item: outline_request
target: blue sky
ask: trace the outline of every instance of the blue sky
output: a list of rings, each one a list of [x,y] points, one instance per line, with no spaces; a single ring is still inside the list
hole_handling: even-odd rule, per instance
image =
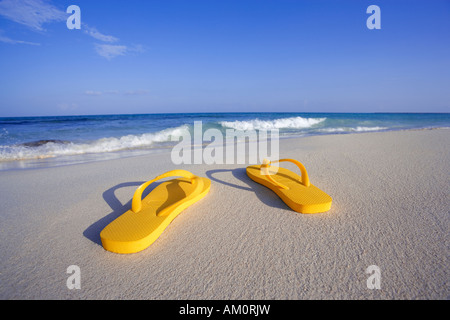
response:
[[[0,116],[23,116],[179,112],[403,112],[450,112],[450,0],[413,1],[317,0],[146,0],[111,1],[89,0],[54,1],[46,0],[0,0]],[[81,30],[68,30],[66,8],[73,3],[81,8]],[[381,10],[381,30],[369,30],[366,25],[368,5],[377,4]]]

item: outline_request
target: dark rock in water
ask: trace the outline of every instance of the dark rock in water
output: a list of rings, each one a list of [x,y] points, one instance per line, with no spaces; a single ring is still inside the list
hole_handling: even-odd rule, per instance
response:
[[[34,141],[20,144],[21,146],[30,147],[38,147],[44,145],[48,143],[62,144],[66,144],[70,142],[69,141],[59,140],[37,140],[39,141]]]

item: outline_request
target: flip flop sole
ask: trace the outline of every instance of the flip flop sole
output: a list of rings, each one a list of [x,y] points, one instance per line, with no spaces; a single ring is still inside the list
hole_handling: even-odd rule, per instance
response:
[[[248,166],[246,171],[248,176],[254,181],[265,186],[273,191],[292,209],[297,212],[304,213],[317,213],[329,211],[332,203],[332,199],[328,194],[311,184],[307,187],[301,183],[302,179],[299,175],[285,168],[278,167],[277,173],[271,175],[272,179],[289,188],[287,189],[280,188],[280,186],[275,184],[267,178],[267,175],[262,174],[261,165]]]
[[[179,213],[205,196],[210,190],[211,182],[208,178],[196,177],[198,185],[191,184],[190,179],[184,178],[175,179],[162,183],[153,189],[142,201],[140,212],[133,212],[133,210],[129,210],[113,221],[101,231],[100,236],[103,246],[106,250],[117,253],[134,253],[144,250],[156,240]]]

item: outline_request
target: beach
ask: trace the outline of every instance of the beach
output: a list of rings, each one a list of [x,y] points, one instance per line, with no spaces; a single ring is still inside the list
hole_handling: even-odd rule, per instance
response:
[[[333,199],[331,210],[321,214],[302,214],[292,211],[270,190],[248,178],[245,171],[246,164],[208,165],[204,164],[172,165],[169,150],[151,154],[47,168],[0,171],[1,216],[0,253],[0,299],[261,299],[448,299],[448,284],[450,136],[447,128],[314,136],[280,140],[280,157],[295,159],[303,163],[308,171],[311,183],[328,193]],[[107,252],[101,245],[99,233],[110,222],[129,209],[134,191],[142,183],[172,169],[184,169],[212,180],[211,190],[207,196],[181,213],[152,245],[142,252],[126,255]],[[380,269],[380,289],[368,289],[366,268],[375,265]],[[80,267],[81,289],[69,289],[66,282],[71,275],[67,270],[72,265]],[[295,166],[286,165],[293,171]]]

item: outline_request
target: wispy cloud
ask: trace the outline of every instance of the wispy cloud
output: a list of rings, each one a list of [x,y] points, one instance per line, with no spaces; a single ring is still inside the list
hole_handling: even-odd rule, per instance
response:
[[[142,95],[147,94],[150,92],[147,90],[135,90],[131,91],[127,91],[123,94],[128,95]]]
[[[109,43],[116,42],[120,39],[110,35],[105,35],[98,31],[95,27],[91,27],[85,24],[83,24],[83,28],[84,32],[95,39],[105,42],[111,42]]]
[[[119,94],[120,92],[116,90],[109,90],[104,92],[106,94]]]
[[[53,5],[49,0],[0,0],[0,16],[15,22],[26,26],[32,30],[38,32],[45,32],[44,25],[53,22],[60,22],[64,21],[68,18],[69,14]],[[115,44],[120,40],[116,37],[111,35],[107,35],[101,32],[96,28],[83,23],[82,28],[84,33],[97,40],[103,42],[102,44],[94,43],[95,52],[102,57],[111,60],[116,57],[136,53],[142,53],[144,50],[141,45],[130,46]],[[0,34],[0,42],[14,44],[41,45],[38,43],[30,42],[19,40],[15,40]]]
[[[114,57],[121,56],[125,55],[127,51],[127,47],[123,45],[119,45],[101,44],[96,44],[95,47],[96,52],[101,56],[109,60],[113,59]]]
[[[2,30],[0,30],[0,42],[12,44],[21,44],[30,45],[39,46],[40,44],[41,43],[37,43],[25,41],[12,39],[8,37],[2,35]]]
[[[37,31],[44,31],[43,25],[49,23],[67,20],[67,13],[54,6],[47,1],[41,0],[4,0],[0,2],[0,15],[8,19],[26,26]]]
[[[89,90],[85,92],[86,95],[93,96],[97,96],[102,95],[102,92],[98,91],[95,91]]]
[[[118,56],[123,56],[127,54],[140,53],[144,52],[144,47],[141,45],[128,46],[126,45],[113,44],[97,43],[95,45],[95,50],[97,54],[109,60],[111,60]],[[120,40],[113,36],[109,35],[105,35],[101,33],[95,28],[84,25],[84,32],[92,37],[96,39],[104,42],[111,43],[117,42]]]
[[[110,60],[118,56],[123,56],[127,54],[130,54],[141,53],[145,51],[143,46],[141,45],[128,46],[122,45],[101,44],[97,43],[96,45],[95,43],[95,49],[98,54],[103,57],[109,60]]]

